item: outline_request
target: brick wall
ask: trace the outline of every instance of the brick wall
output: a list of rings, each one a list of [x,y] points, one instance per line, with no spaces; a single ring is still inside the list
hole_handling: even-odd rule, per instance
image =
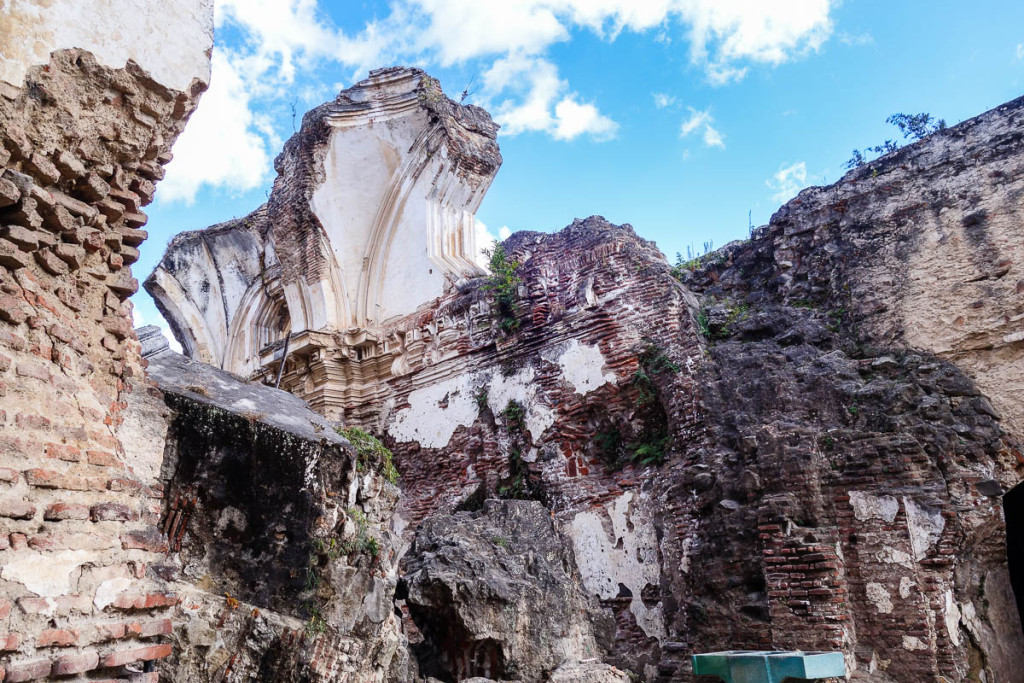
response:
[[[49,64],[31,68],[17,96],[0,98],[0,564],[0,679],[22,681],[101,670],[112,680],[154,681],[145,664],[170,654],[168,609],[178,601],[148,569],[166,548],[157,524],[161,517],[163,492],[157,481],[159,461],[139,456],[138,426],[124,423],[128,395],[149,391],[132,329],[129,296],[139,288],[130,268],[146,235],[142,207],[150,202],[172,145],[206,85],[195,79],[189,92],[169,91],[132,63],[118,70],[100,65],[88,52],[73,49],[54,52]]]

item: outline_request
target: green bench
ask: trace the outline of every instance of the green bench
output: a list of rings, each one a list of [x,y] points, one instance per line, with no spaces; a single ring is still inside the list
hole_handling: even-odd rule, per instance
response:
[[[746,651],[736,650],[694,655],[692,657],[694,675],[710,675],[718,677],[727,683],[780,683],[788,678],[803,679],[820,679],[846,676],[846,669],[843,654],[836,652],[765,651]]]

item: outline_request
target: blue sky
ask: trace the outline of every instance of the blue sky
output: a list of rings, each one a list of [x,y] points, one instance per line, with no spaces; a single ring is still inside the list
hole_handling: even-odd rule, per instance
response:
[[[405,64],[424,67],[455,100],[470,85],[469,102],[486,107],[503,126],[499,139],[504,163],[477,215],[494,237],[519,229],[555,231],[576,218],[598,213],[617,223],[627,222],[669,255],[746,237],[749,219],[757,227],[801,187],[837,181],[853,148],[877,144],[899,134],[884,118],[895,112],[929,112],[953,125],[1024,93],[1024,2],[901,2],[861,0],[397,0],[390,2],[330,2],[326,0],[218,0],[212,86],[174,150],[175,156],[148,212],[150,238],[135,269],[140,280],[152,270],[173,234],[246,214],[264,202],[273,179],[272,160],[305,112],[382,65]],[[162,322],[147,294],[134,296],[138,324]]]

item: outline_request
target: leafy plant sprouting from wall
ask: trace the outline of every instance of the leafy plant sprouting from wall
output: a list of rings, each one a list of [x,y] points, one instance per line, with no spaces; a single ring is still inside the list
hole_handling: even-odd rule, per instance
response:
[[[509,455],[509,476],[499,481],[496,493],[499,498],[511,499],[544,500],[543,492],[522,456],[523,449],[527,447],[526,438],[526,408],[519,402],[512,398],[501,412],[507,432],[510,438]]]
[[[510,334],[519,328],[520,324],[518,316],[519,309],[518,300],[518,289],[521,279],[514,273],[521,264],[509,256],[502,243],[498,243],[491,249],[484,252],[488,257],[491,274],[484,287],[492,293],[499,327],[503,332]]]
[[[668,419],[660,399],[659,392],[655,379],[667,373],[675,374],[680,371],[679,366],[667,356],[663,350],[651,341],[646,341],[638,356],[638,367],[630,381],[637,394],[636,402],[638,416],[642,418],[643,427],[638,439],[628,444],[626,448],[632,461],[642,465],[660,465],[664,463],[671,440],[668,428]]]
[[[915,141],[920,140],[932,133],[946,129],[946,123],[944,119],[936,119],[929,114],[924,112],[916,114],[907,114],[901,113],[890,115],[885,122],[894,125],[898,128],[904,139]],[[862,150],[854,149],[850,159],[844,164],[844,168],[851,169],[865,165],[869,160],[868,155],[872,153],[881,156],[897,150],[902,146],[898,141],[887,139],[881,144],[866,148]]]
[[[525,420],[526,412],[524,406],[518,401],[513,399],[508,401],[507,405],[501,414],[504,419],[507,432],[511,435],[522,434],[525,427]]]
[[[686,271],[692,271],[700,267],[707,256],[713,252],[714,247],[713,240],[703,242],[703,251],[698,251],[691,245],[686,245],[687,255],[685,260],[680,252],[677,252],[675,262],[670,273],[678,280],[682,280]]]
[[[375,437],[367,432],[357,427],[338,428],[337,431],[351,443],[356,452],[356,467],[358,472],[366,471],[367,467],[374,467],[389,483],[396,484],[399,478],[399,474],[393,463],[393,453]]]

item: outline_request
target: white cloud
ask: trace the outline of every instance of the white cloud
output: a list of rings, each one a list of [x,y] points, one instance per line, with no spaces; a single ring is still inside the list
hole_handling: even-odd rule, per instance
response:
[[[839,32],[838,37],[839,41],[845,45],[855,47],[873,44],[874,40],[872,35],[870,33],[852,34],[845,32]]]
[[[480,103],[492,110],[505,136],[533,130],[563,141],[588,136],[597,141],[614,137],[618,125],[584,94],[573,91],[546,54],[554,44],[571,40],[574,31],[588,30],[611,42],[623,31],[646,33],[651,40],[667,44],[677,36],[689,41],[691,62],[703,71],[710,83],[721,85],[742,79],[753,64],[774,66],[816,50],[832,34],[831,9],[838,0],[517,0],[513,2],[483,2],[479,0],[392,0],[387,16],[368,23],[355,33],[346,33],[331,21],[317,0],[216,0],[216,23],[219,36],[242,36],[215,60],[213,82],[189,128],[175,148],[175,165],[162,185],[161,199],[191,201],[202,184],[237,190],[253,189],[264,181],[269,156],[279,145],[268,120],[243,112],[294,100],[293,90],[306,102],[318,94],[308,84],[290,88],[304,73],[324,64],[340,64],[352,79],[374,66],[398,62],[447,66],[471,63],[489,77]],[[724,146],[722,135],[708,123],[700,129],[706,146]],[[655,97],[656,106],[671,106],[670,96]]]
[[[704,144],[708,147],[716,147],[724,149],[725,147],[724,141],[722,135],[716,129],[709,125],[705,125],[703,136]]]
[[[503,226],[498,229],[498,237],[495,237],[483,221],[478,218],[475,221],[475,235],[477,247],[476,263],[486,269],[489,264],[489,256],[485,253],[493,248],[497,241],[507,239],[511,234],[511,229],[507,226]]]
[[[618,128],[618,124],[600,113],[593,104],[576,102],[574,94],[562,99],[555,107],[555,116],[556,124],[552,134],[556,139],[565,140],[570,140],[582,134],[588,134],[598,141],[614,138]]]
[[[663,93],[654,93],[652,94],[656,108],[661,109],[669,107],[675,104],[678,99],[674,96]]]
[[[213,73],[209,90],[202,96],[199,106],[173,148],[174,157],[167,167],[166,177],[158,186],[157,196],[160,202],[182,200],[191,205],[199,188],[204,184],[241,192],[257,188],[265,181],[271,165],[267,141],[275,141],[267,132],[266,123],[252,113],[250,90],[240,73],[236,56],[217,48],[213,55]]]
[[[683,22],[688,23],[691,58],[694,62],[705,66],[713,82],[742,78],[745,69],[733,65],[744,61],[776,65],[818,49],[832,33],[830,14],[833,0],[679,0],[675,5]]]
[[[696,132],[700,132],[705,146],[725,149],[724,137],[713,125],[714,119],[709,110],[697,110],[692,107],[687,107],[691,115],[680,126],[680,137],[685,138]]]
[[[483,221],[477,218],[474,224],[475,239],[477,251],[475,259],[476,263],[482,268],[487,269],[490,259],[486,252],[490,251],[494,246],[497,240]]]
[[[706,124],[713,120],[708,110],[702,111],[695,110],[693,107],[688,107],[691,114],[689,118],[681,126],[680,134],[682,138],[689,135],[701,126]]]
[[[777,202],[783,203],[796,196],[800,190],[808,185],[808,176],[805,162],[801,161],[788,166],[782,165],[772,178],[766,181],[767,186],[775,191],[771,198]]]
[[[578,102],[578,94],[566,92],[569,84],[559,77],[557,67],[549,60],[518,53],[496,60],[483,77],[484,97],[493,101],[506,92],[510,95],[493,106],[493,113],[506,135],[515,135],[525,132],[545,132],[560,140],[570,140],[586,133],[598,141],[613,138],[618,128],[616,123],[599,112],[595,105]]]
[[[1024,43],[1022,43],[1017,45],[1016,52],[1017,58],[1024,61]]]

